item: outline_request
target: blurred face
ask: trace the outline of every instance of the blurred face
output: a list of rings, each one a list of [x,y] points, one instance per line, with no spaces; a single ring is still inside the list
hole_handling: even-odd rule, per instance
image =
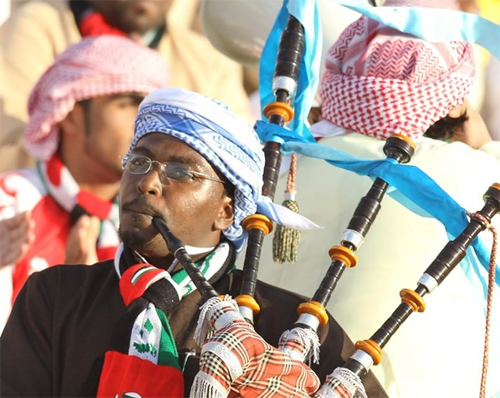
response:
[[[91,3],[96,10],[102,13],[110,24],[129,34],[136,33],[143,34],[152,29],[160,27],[165,23],[166,14],[171,4],[172,0],[91,0]]]
[[[219,241],[221,231],[229,227],[233,220],[232,199],[225,195],[223,183],[200,178],[193,179],[188,182],[180,182],[160,177],[160,167],[156,162],[147,174],[135,174],[125,171],[122,178],[119,197],[120,207],[120,236],[125,245],[139,252],[155,265],[158,261],[151,260],[165,258],[169,253],[163,238],[158,234],[152,223],[152,216],[159,216],[166,222],[170,229],[184,244],[199,247],[214,247]],[[134,149],[133,154],[143,155],[159,162],[174,162],[189,166],[191,170],[202,173],[215,179],[220,179],[211,165],[203,156],[182,141],[162,133],[150,133],[141,138]]]
[[[108,179],[119,179],[123,173],[120,156],[127,152],[134,134],[134,122],[138,111],[138,107],[144,96],[143,94],[121,94],[112,96],[97,97],[85,102],[85,132],[83,140],[83,151],[87,158],[91,159],[92,165],[101,175],[103,180]]]

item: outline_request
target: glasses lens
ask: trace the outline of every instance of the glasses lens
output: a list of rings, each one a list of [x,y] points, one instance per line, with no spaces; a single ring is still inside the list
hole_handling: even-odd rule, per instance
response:
[[[128,172],[133,173],[139,174],[146,173],[150,166],[152,160],[147,157],[139,155],[130,155],[125,161],[124,167]]]
[[[189,166],[179,163],[167,162],[165,163],[161,163],[161,175],[162,179],[175,182],[180,182],[184,183],[191,182],[196,174],[192,171],[191,171]],[[133,174],[145,174],[150,170],[152,162],[160,164],[160,162],[153,161],[149,158],[145,156],[132,154],[123,158],[123,168],[127,171]],[[166,184],[166,181],[162,182]]]
[[[179,182],[188,182],[192,180],[193,176],[188,166],[182,164],[176,163],[164,163],[164,173],[169,180]]]

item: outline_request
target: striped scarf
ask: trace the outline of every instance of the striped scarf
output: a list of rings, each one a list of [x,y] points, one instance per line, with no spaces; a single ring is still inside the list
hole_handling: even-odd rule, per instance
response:
[[[101,219],[101,226],[98,240],[96,244],[98,251],[99,260],[106,260],[114,257],[116,249],[119,244],[119,239],[117,231],[119,222],[119,210],[117,201],[105,201],[96,197],[91,193],[81,189],[59,157],[55,153],[49,161],[45,162],[37,162],[37,170],[44,186],[49,194],[64,210],[70,214],[70,220],[72,225],[83,215],[91,215]]]
[[[38,179],[32,181],[39,189],[43,197],[35,206],[32,217],[39,226],[36,231],[37,237],[34,243],[24,258],[16,264],[12,276],[12,303],[31,273],[56,264],[62,264],[65,260],[65,250],[67,243],[67,238],[74,223],[84,214],[96,216],[101,220],[99,235],[96,244],[96,251],[99,262],[113,258],[119,244],[118,229],[118,206],[116,202],[101,200],[88,191],[82,190],[57,155],[53,155],[48,162],[37,162]],[[35,194],[28,191],[19,197],[21,209],[34,198],[27,196]],[[16,187],[16,183],[12,181],[13,187],[20,190],[21,186]],[[55,204],[45,201],[46,197],[52,200]]]
[[[153,397],[184,397],[184,382],[175,341],[168,319],[178,308],[182,298],[197,289],[183,268],[172,275],[166,271],[152,266],[140,255],[121,245],[115,257],[115,268],[120,280],[120,292],[127,307],[114,328],[110,349],[105,353],[104,362],[97,389],[97,397],[121,397],[130,396]],[[234,267],[235,252],[231,244],[222,241],[208,256],[196,263],[200,271],[208,280],[213,282]]]

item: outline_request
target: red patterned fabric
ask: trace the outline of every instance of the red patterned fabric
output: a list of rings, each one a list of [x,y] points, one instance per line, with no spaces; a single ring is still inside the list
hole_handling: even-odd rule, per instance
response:
[[[82,37],[94,36],[103,35],[115,35],[125,37],[127,37],[126,33],[114,27],[108,23],[105,19],[103,15],[97,12],[90,12],[82,18],[79,24],[79,29]]]
[[[411,6],[433,8],[437,8],[453,10],[460,10],[458,0],[387,0],[382,4],[385,6]]]
[[[67,241],[72,226],[78,215],[88,213],[101,219],[101,226],[96,246],[96,252],[99,260],[106,260],[114,257],[115,251],[119,244],[119,238],[115,227],[118,223],[118,207],[116,201],[105,201],[80,188],[56,153],[48,162],[38,162],[36,170],[24,170],[7,173],[0,176],[0,219],[7,219],[23,211],[31,211],[31,217],[35,222],[35,240],[26,254],[14,267],[12,273],[12,303],[30,274],[56,264],[64,264]],[[2,303],[5,309],[8,304]]]
[[[114,351],[110,351],[105,354],[105,360],[97,394],[97,397],[114,398],[150,397],[161,398],[184,397],[184,384],[182,372],[180,370],[170,366],[158,366],[147,360]],[[118,395],[117,391],[124,392]]]
[[[326,69],[321,86],[322,108],[322,117],[346,129],[382,139],[389,137],[392,133],[401,133],[413,139],[421,137],[432,124],[446,115],[454,107],[463,103],[471,90],[475,69],[471,44],[461,42],[437,43],[430,43],[396,31],[365,17],[362,17],[347,28],[328,52],[326,59]]]
[[[153,283],[168,274],[165,270],[160,269],[153,267],[149,264],[137,264],[127,269],[120,279],[120,291],[123,299],[126,306],[130,305],[134,300],[142,296],[148,287]]]
[[[63,120],[74,107],[76,102],[95,97],[133,92],[148,93],[158,88],[166,86],[168,81],[167,64],[157,52],[139,45],[128,39],[116,36],[104,36],[88,37],[69,47],[57,57],[53,64],[41,77],[31,93],[28,102],[29,121],[26,127],[24,139],[27,151],[37,159],[48,160],[57,150],[59,139],[58,123]]]
[[[234,314],[237,319],[233,319],[227,326],[222,327],[204,343],[200,360],[200,371],[197,377],[198,381],[203,379],[206,384],[219,385],[217,393],[210,394],[210,390],[195,381],[194,387],[191,392],[191,397],[221,397],[221,390],[230,391],[246,398],[267,397],[279,398],[290,397],[308,397],[318,389],[320,384],[317,375],[306,365],[301,361],[294,360],[269,344],[240,316]],[[213,312],[210,318],[210,323],[217,328],[218,317],[228,317],[228,306]],[[240,366],[234,366],[237,360]]]

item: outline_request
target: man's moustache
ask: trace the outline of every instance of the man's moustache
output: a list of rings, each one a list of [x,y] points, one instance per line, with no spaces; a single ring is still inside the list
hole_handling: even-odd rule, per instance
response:
[[[165,220],[164,214],[157,208],[150,203],[139,198],[134,200],[129,201],[122,204],[122,210],[131,211],[144,214],[149,215],[153,217],[158,217]]]

